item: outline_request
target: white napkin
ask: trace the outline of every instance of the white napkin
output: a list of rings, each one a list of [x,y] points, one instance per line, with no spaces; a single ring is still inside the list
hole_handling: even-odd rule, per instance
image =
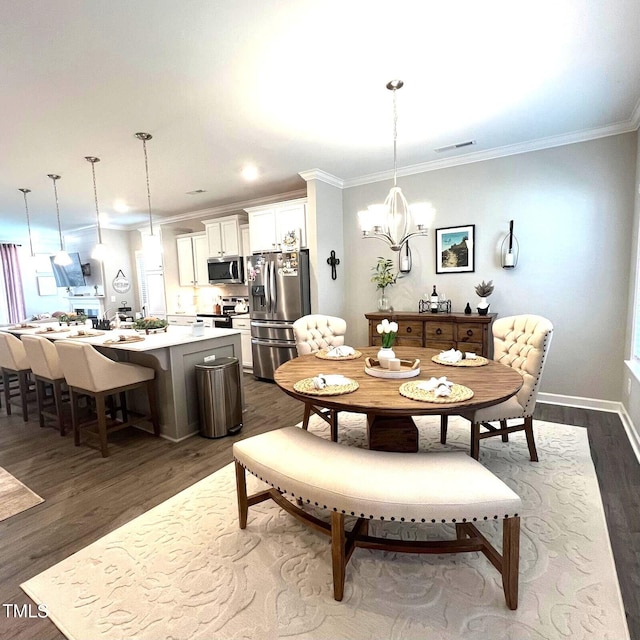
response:
[[[446,362],[453,363],[457,363],[463,359],[463,354],[458,350],[452,348],[451,350],[441,352],[439,355],[439,359]]]
[[[353,355],[355,352],[354,348],[345,345],[341,345],[331,349],[326,353],[326,357],[333,358],[343,357]]]
[[[465,352],[464,354],[464,358],[467,359],[476,359],[477,357],[476,353],[472,352]]]
[[[451,393],[451,388],[454,383],[450,381],[448,381],[446,377],[436,378],[432,377],[430,380],[419,383],[415,386],[418,388],[425,391],[429,391],[433,392],[435,396],[449,396]]]
[[[326,386],[341,385],[347,385],[350,381],[348,378],[342,375],[326,375],[322,373],[313,378],[313,386],[317,389],[322,389]]]

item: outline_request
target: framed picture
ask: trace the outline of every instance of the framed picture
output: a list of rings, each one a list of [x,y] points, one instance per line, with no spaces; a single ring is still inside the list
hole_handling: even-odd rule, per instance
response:
[[[474,250],[475,240],[475,225],[459,226],[436,229],[436,274],[471,272],[475,270]]]
[[[38,291],[40,296],[57,295],[57,288],[55,278],[52,276],[37,276],[37,281]]]

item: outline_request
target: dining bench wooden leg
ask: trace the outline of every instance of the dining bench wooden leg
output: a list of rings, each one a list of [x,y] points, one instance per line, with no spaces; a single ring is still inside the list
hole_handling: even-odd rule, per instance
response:
[[[344,595],[344,588],[346,572],[346,538],[344,526],[344,514],[334,511],[331,515],[331,540],[332,562],[334,590],[334,600],[341,601]]]
[[[238,508],[239,525],[240,529],[245,529],[247,524],[248,507],[248,503],[246,483],[246,476],[244,467],[237,462],[235,462],[236,483]]]
[[[507,606],[512,610],[517,609],[518,603],[519,552],[520,528],[520,517],[516,516],[503,519],[502,577],[503,589]]]
[[[440,417],[440,440],[441,444],[446,444],[447,433],[448,429],[448,415],[443,413]]]

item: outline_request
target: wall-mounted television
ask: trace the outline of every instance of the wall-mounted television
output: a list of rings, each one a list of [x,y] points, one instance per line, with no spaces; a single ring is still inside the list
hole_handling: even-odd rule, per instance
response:
[[[54,256],[50,256],[50,259],[55,280],[58,287],[72,287],[83,286],[86,284],[81,262],[78,252],[69,253],[71,260],[71,264],[64,266],[59,265],[54,263]]]

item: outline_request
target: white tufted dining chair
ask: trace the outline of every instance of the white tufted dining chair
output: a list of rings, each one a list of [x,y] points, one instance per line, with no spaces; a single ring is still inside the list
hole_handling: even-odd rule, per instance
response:
[[[28,421],[28,399],[29,393],[32,389],[32,383],[30,378],[31,368],[24,347],[20,339],[13,335],[5,332],[0,332],[0,368],[2,373],[3,385],[7,415],[11,415],[12,399],[20,395],[20,404],[24,422]],[[18,386],[16,392],[15,385],[10,384],[13,379],[17,379]]]
[[[98,446],[104,458],[108,456],[107,434],[142,421],[151,421],[155,435],[159,437],[160,427],[155,382],[155,369],[131,363],[117,362],[101,354],[91,345],[72,340],[57,340],[55,344],[70,393],[72,421],[76,446],[80,445],[79,396],[83,395],[93,397],[96,404],[97,424],[94,428],[94,422],[82,426],[82,430],[89,436],[98,440]],[[130,419],[126,406],[125,392],[137,388],[146,388],[150,414],[140,417]],[[106,407],[105,398],[115,395],[120,395],[120,409],[122,413],[122,422],[114,421],[115,409],[111,424],[107,425]]]
[[[533,416],[540,382],[553,332],[553,324],[547,319],[537,315],[520,315],[498,319],[493,323],[494,353],[493,359],[518,371],[523,376],[523,385],[516,395],[499,404],[469,412],[460,414],[471,422],[471,456],[477,460],[479,456],[479,443],[481,439],[501,435],[503,442],[508,442],[508,434],[519,430],[525,432],[531,461],[538,461],[533,430]],[[447,418],[444,414],[441,418],[441,442],[446,443],[447,427]],[[510,426],[507,421],[514,419],[523,420]],[[492,422],[499,422],[500,428],[490,424]],[[480,432],[481,426],[489,431]]]
[[[293,326],[298,356],[315,353],[323,349],[344,345],[344,335],[346,331],[346,322],[343,318],[318,314],[310,314],[295,321]],[[331,440],[337,443],[338,426],[337,411],[331,409],[319,408],[309,402],[305,404],[302,428],[307,430],[309,421],[312,412],[319,416],[329,424],[331,432]]]
[[[51,417],[55,419],[55,424],[61,435],[65,435],[66,425],[63,409],[63,394],[66,387],[64,375],[56,348],[50,340],[44,337],[32,335],[23,335],[22,340],[35,382],[40,426],[45,427],[45,417]],[[45,399],[47,385],[53,389],[53,405],[56,413],[51,413]]]

